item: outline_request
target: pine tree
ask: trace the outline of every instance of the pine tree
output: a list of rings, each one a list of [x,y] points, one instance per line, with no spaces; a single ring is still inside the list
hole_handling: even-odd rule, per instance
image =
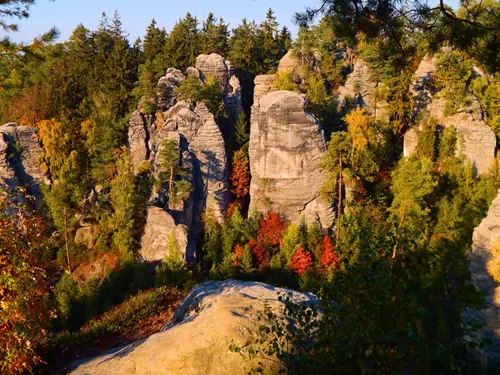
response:
[[[225,56],[228,50],[228,40],[229,38],[228,25],[224,23],[224,19],[220,18],[218,23],[216,23],[217,19],[214,17],[213,13],[210,12],[207,17],[203,24],[201,32],[201,48],[200,52],[205,54],[216,53]]]
[[[246,18],[243,18],[240,25],[234,29],[229,44],[230,48],[229,59],[234,66],[238,69],[254,76],[256,75],[258,70],[257,63],[254,58],[256,50],[256,26],[254,22],[249,23]]]
[[[187,69],[190,66],[195,66],[196,58],[200,53],[200,49],[201,45],[200,40],[200,34],[198,28],[198,20],[189,13],[187,13],[185,17],[177,22],[170,33],[164,50],[164,56],[168,61],[170,66],[183,70]]]
[[[161,171],[159,175],[160,181],[162,183],[168,182],[169,205],[170,209],[175,210],[177,206],[188,198],[192,190],[192,186],[185,180],[181,178],[185,175],[186,171],[180,164],[180,150],[176,141],[171,139],[166,139],[161,142],[159,154],[159,167]]]
[[[261,24],[257,31],[257,51],[259,52],[258,59],[258,72],[261,74],[267,74],[273,72],[276,68],[281,57],[280,54],[279,27],[276,17],[273,10],[269,8],[266,14],[266,19]]]
[[[285,55],[290,49],[292,46],[292,36],[289,30],[286,26],[283,26],[280,33],[278,38],[279,48],[279,56],[281,57]]]
[[[143,45],[144,57],[146,61],[151,61],[163,51],[166,41],[166,33],[165,29],[161,29],[156,26],[157,24],[154,18],[153,18],[149,26],[147,27]]]
[[[114,212],[111,219],[111,225],[114,230],[113,239],[114,244],[120,251],[124,258],[130,257],[133,251],[134,243],[134,209],[135,177],[130,155],[124,145],[120,151],[117,160],[117,173],[111,184],[111,190],[110,194]]]
[[[237,142],[240,146],[242,148],[246,148],[248,144],[250,137],[248,126],[248,122],[246,113],[243,110],[238,116],[238,118],[235,127],[236,129],[235,134],[235,138]]]

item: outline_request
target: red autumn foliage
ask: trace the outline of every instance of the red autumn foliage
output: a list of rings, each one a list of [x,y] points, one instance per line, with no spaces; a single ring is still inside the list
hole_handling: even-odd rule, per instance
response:
[[[248,244],[250,251],[255,259],[255,263],[259,266],[266,267],[268,267],[270,259],[269,254],[268,256],[269,253],[259,240],[252,239]]]
[[[239,244],[237,244],[234,249],[234,251],[233,262],[234,266],[239,266],[241,261],[243,257],[244,248]]]
[[[321,264],[325,269],[330,267],[333,263],[334,267],[338,266],[340,260],[338,254],[334,250],[336,249],[333,245],[329,236],[325,235],[322,241],[321,246]]]
[[[237,210],[235,209],[241,210],[241,205],[239,201],[233,201],[229,203],[226,213],[227,217],[231,217],[234,213]]]
[[[282,244],[282,239],[287,226],[286,222],[284,220],[277,212],[273,211],[268,211],[260,223],[260,229],[259,233],[258,238],[264,246],[276,248],[280,247]]]
[[[243,150],[239,150],[234,153],[232,166],[232,170],[230,179],[234,188],[231,188],[231,192],[235,195],[238,200],[240,200],[246,197],[249,191],[250,182],[250,178],[249,163],[248,157]]]
[[[306,270],[312,266],[313,262],[311,253],[305,250],[303,246],[299,244],[290,262],[290,269],[298,275],[302,275]]]
[[[256,237],[248,243],[250,251],[253,255],[257,266],[267,267],[273,254],[274,254],[278,251],[282,244],[282,239],[288,224],[285,221],[279,214],[274,211],[269,211],[260,222],[260,229]]]

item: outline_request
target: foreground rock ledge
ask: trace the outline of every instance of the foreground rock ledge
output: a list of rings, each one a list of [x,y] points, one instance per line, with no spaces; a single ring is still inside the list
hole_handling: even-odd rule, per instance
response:
[[[262,283],[225,280],[197,285],[180,305],[174,314],[172,321],[163,327],[162,331],[142,340],[109,352],[86,362],[74,364],[76,368],[71,374],[76,375],[162,374],[177,375],[195,374],[193,375],[246,374],[257,362],[247,361],[238,354],[230,352],[229,347],[232,343],[243,347],[254,343],[260,337],[258,317],[266,302],[276,312],[283,311],[284,304],[278,300],[279,295],[288,294],[293,302],[304,304],[317,304],[313,295],[267,285]],[[278,374],[279,366],[271,361],[265,361],[265,374]]]

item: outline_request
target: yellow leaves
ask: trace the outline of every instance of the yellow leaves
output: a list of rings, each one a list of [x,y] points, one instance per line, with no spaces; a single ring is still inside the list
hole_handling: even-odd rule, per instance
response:
[[[370,120],[366,113],[365,109],[361,108],[357,108],[352,111],[346,116],[345,121],[348,126],[348,134],[353,144],[353,148],[358,151],[362,150],[369,144],[374,142],[375,138],[375,132],[373,128]]]
[[[164,122],[163,113],[161,111],[157,111],[155,114],[155,121],[157,129],[161,129],[161,126],[162,128]]]
[[[49,170],[52,175],[56,175],[65,162],[67,157],[66,152],[67,146],[70,139],[69,133],[65,129],[64,124],[54,118],[50,120],[43,120],[38,122],[38,135],[43,145],[45,161],[48,165]]]
[[[487,262],[487,269],[491,276],[495,281],[500,283],[500,239],[493,244],[491,251],[493,258]]]

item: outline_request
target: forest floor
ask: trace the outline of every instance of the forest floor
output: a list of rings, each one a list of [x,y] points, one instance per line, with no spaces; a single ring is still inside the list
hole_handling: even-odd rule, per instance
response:
[[[173,288],[157,288],[142,292],[110,310],[106,313],[93,319],[77,332],[71,333],[64,332],[52,337],[50,358],[46,358],[48,363],[44,373],[54,375],[68,374],[72,369],[72,365],[76,362],[83,361],[103,354],[112,349],[120,347],[145,338],[157,332],[171,319],[176,308],[184,298],[186,294]]]

